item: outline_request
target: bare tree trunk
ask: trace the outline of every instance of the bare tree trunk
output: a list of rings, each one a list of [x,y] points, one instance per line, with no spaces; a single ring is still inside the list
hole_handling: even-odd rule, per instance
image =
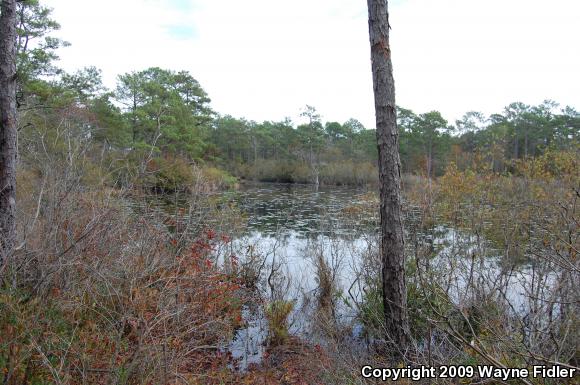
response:
[[[518,159],[519,157],[519,138],[517,126],[515,127],[514,128],[514,136],[515,140],[514,145],[514,152],[513,159]]]
[[[398,133],[396,120],[395,93],[389,38],[388,0],[367,0],[369,13],[369,29],[376,115],[376,131],[379,155],[380,201],[382,279],[383,277],[383,300],[385,312],[387,339],[393,343],[393,354],[400,356],[406,352],[409,342],[409,331],[406,298],[404,247],[403,230],[401,216],[400,175],[400,160],[398,150]]]
[[[427,176],[429,180],[431,180],[432,174],[432,163],[433,165],[432,156],[432,146],[433,148],[432,139],[430,135],[428,143],[428,149],[427,168]]]
[[[526,126],[524,132],[524,158],[527,159],[528,157],[529,138],[529,131],[528,133],[529,128],[526,122]]]
[[[16,159],[17,149],[16,138],[17,132],[16,99],[16,44],[17,38],[16,27],[17,23],[16,14],[16,0],[1,0],[0,35],[0,160],[0,267],[4,264],[7,258],[12,252],[15,239],[16,179]]]

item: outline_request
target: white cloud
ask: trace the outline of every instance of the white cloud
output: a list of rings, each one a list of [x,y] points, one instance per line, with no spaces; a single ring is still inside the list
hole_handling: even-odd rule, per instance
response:
[[[45,0],[46,4],[54,8],[54,16],[62,25],[61,36],[74,44],[61,52],[61,65],[70,70],[88,65],[95,65],[103,70],[107,84],[112,86],[118,74],[153,66],[190,71],[208,92],[217,111],[256,120],[276,120],[295,115],[306,104],[314,105],[325,119],[343,121],[351,117],[359,119],[368,127],[374,126],[372,90],[367,30],[366,3],[362,0],[151,0],[95,1]],[[515,99],[534,104],[551,97],[564,104],[580,105],[580,79],[577,68],[580,61],[580,27],[574,18],[580,12],[580,3],[567,0],[542,1],[538,0],[399,0],[391,3],[392,44],[398,104],[420,112],[437,109],[452,121],[468,110],[480,110],[487,113],[496,112]]]

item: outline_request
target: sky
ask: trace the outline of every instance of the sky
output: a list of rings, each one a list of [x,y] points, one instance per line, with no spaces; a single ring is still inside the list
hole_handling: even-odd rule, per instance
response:
[[[92,64],[102,70],[105,84],[113,89],[118,75],[155,66],[175,70],[187,70],[196,78],[212,99],[211,106],[216,112],[257,121],[291,118],[295,121],[306,104],[314,106],[325,121],[345,121],[351,118],[359,119],[367,128],[375,127],[366,1],[359,0],[43,0],[43,4],[54,9],[53,16],[62,26],[57,35],[70,42],[72,46],[60,50],[60,66],[69,72]],[[391,41],[397,104],[419,113],[437,110],[452,123],[466,112],[475,110],[488,114],[499,112],[514,100],[536,105],[547,98],[580,109],[580,24],[577,20],[580,10],[580,2],[574,0],[390,0]]]

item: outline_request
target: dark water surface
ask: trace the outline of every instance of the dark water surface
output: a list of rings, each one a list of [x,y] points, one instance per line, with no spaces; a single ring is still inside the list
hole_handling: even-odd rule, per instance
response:
[[[366,204],[373,195],[374,191],[361,188],[327,186],[317,187],[310,185],[284,184],[256,184],[243,186],[240,190],[232,194],[232,198],[237,202],[241,210],[248,215],[247,227],[250,232],[258,232],[265,236],[281,235],[293,233],[306,238],[314,238],[321,235],[333,237],[348,236],[357,233],[373,231],[377,225],[368,218],[356,218],[348,215],[348,209],[354,206]]]

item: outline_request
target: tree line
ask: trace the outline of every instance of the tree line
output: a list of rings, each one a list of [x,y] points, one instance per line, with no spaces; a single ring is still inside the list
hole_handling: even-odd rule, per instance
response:
[[[55,65],[58,49],[69,43],[49,36],[60,26],[51,17],[51,11],[36,1],[17,2],[18,26],[17,54],[18,78],[17,99],[22,137],[26,138],[28,128],[52,117],[57,120],[66,111],[83,137],[105,152],[120,154],[136,164],[146,159],[152,169],[164,166],[174,169],[190,164],[212,165],[238,177],[266,181],[341,184],[364,184],[375,181],[378,156],[374,129],[365,127],[354,118],[344,122],[324,121],[313,106],[307,106],[300,112],[305,123],[297,124],[288,119],[258,122],[216,113],[211,109],[209,97],[197,80],[188,72],[157,68],[151,68],[119,75],[115,89],[106,89],[102,82],[100,69],[88,67],[73,73],[67,73]],[[452,125],[437,111],[418,113],[401,107],[397,108],[397,120],[400,136],[400,150],[403,173],[421,174],[430,177],[441,175],[451,161],[464,168],[477,163],[497,172],[509,172],[513,160],[540,155],[549,148],[563,149],[577,146],[580,129],[580,113],[572,107],[561,107],[553,101],[546,101],[536,106],[513,102],[501,112],[487,116],[477,112],[470,112]]]

